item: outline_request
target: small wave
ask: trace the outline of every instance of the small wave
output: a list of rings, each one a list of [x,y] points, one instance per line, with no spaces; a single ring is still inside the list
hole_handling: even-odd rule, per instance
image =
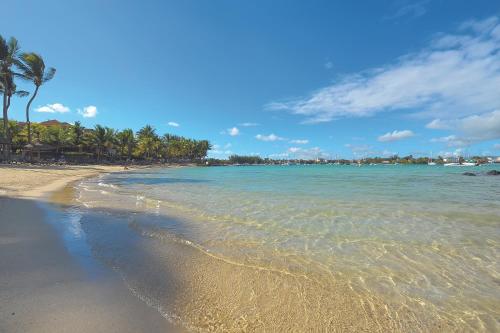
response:
[[[113,188],[117,188],[119,187],[113,184],[110,184],[102,182],[100,182],[96,185],[103,187]]]
[[[150,307],[157,310],[166,320],[175,325],[179,325],[189,330],[194,332],[199,330],[185,322],[177,315],[166,310],[164,306],[158,301],[142,293],[128,281],[124,273],[115,267],[114,269],[121,277],[123,282],[133,295]]]
[[[140,223],[134,220],[128,224],[132,229],[138,232],[142,236],[160,240],[161,241],[170,241],[191,247],[212,258],[226,263],[227,264],[254,269],[260,271],[266,271],[291,276],[302,278],[308,280],[312,279],[304,273],[293,272],[283,269],[273,267],[269,267],[253,264],[248,264],[234,260],[212,252],[208,249],[201,245],[181,237],[178,235],[153,227],[148,228],[144,226],[140,225]]]

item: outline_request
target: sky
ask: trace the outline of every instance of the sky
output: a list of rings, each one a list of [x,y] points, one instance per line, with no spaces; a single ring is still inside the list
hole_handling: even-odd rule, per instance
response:
[[[86,128],[101,124],[119,129],[130,128],[136,130],[147,124],[153,125],[159,134],[170,133],[209,141],[214,145],[210,157],[226,158],[230,154],[253,154],[275,158],[360,158],[368,156],[412,155],[500,155],[500,3],[492,0],[469,0],[303,1],[282,0],[266,1],[199,0],[167,1],[126,1],[110,0],[52,1],[0,0],[0,6],[9,12],[0,19],[0,34],[6,38],[13,36],[18,39],[23,51],[41,53],[47,65],[58,69],[54,79],[41,88],[31,111],[33,121],[52,119],[69,122],[81,121]],[[12,101],[10,118],[23,120],[26,98]],[[19,83],[21,88],[32,89],[29,85]]]

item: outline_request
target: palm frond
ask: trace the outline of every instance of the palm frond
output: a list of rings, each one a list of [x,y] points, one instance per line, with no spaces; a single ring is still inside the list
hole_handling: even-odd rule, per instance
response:
[[[2,37],[4,36],[0,35],[0,61],[5,60],[8,54],[8,48],[7,41]]]
[[[54,77],[56,70],[53,68],[49,68],[46,72],[45,68],[45,64],[42,56],[33,52],[28,53],[23,53],[20,58],[21,60],[19,64],[16,64],[22,73],[25,79],[32,81],[35,85],[39,86],[46,82],[50,80]]]
[[[19,54],[20,48],[19,44],[16,38],[12,37],[11,37],[8,42],[7,44],[8,46],[8,55],[11,59],[12,60],[16,58],[17,58],[18,54]]]
[[[22,98],[28,96],[30,93],[27,91],[22,90],[20,91],[16,91],[14,94],[19,97]]]
[[[19,69],[21,73],[18,74],[18,77],[28,79],[26,80],[31,80],[32,76],[33,78],[33,73],[30,67],[26,65],[23,61],[19,60],[16,60],[14,64]]]
[[[44,75],[42,80],[44,83],[52,79],[54,76],[56,72],[56,69],[52,67],[50,67],[46,73]]]
[[[23,79],[31,81],[31,79],[29,75],[27,75],[23,72],[20,73],[16,72],[12,72],[11,75],[17,78]]]

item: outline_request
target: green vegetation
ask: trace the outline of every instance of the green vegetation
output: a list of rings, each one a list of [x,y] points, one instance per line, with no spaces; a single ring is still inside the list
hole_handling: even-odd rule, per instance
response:
[[[45,64],[43,58],[39,55],[35,53],[22,53],[20,59],[22,60],[17,63],[17,66],[20,70],[20,77],[26,80],[30,81],[35,85],[35,89],[26,106],[26,119],[28,139],[28,143],[32,143],[31,138],[30,121],[29,114],[31,105],[36,96],[41,85],[50,80],[54,77],[56,70],[53,68],[49,68],[46,72],[45,68]]]
[[[194,140],[169,134],[159,136],[151,125],[144,126],[135,134],[130,128],[120,131],[107,127],[97,125],[92,129],[85,129],[79,121],[73,125],[56,121],[49,121],[42,123],[31,123],[30,118],[30,108],[42,85],[52,79],[57,71],[53,68],[46,68],[43,58],[35,52],[21,53],[18,41],[12,36],[8,41],[0,35],[0,92],[2,96],[2,124],[0,124],[0,150],[5,160],[10,160],[13,151],[24,159],[32,160],[34,151],[39,157],[43,150],[42,157],[47,158],[58,159],[62,157],[75,159],[77,161],[105,161],[138,159],[150,162],[155,161],[200,161],[205,158],[212,145],[206,140]],[[23,97],[29,96],[29,91],[17,91],[16,78],[34,84],[33,92],[26,105],[26,122],[9,121],[9,110],[12,96]]]
[[[76,161],[97,162],[104,161],[143,160],[148,162],[157,161],[188,162],[201,162],[206,156],[211,147],[210,143],[205,140],[195,140],[169,134],[159,136],[151,125],[146,125],[135,134],[130,128],[118,131],[109,127],[98,125],[91,129],[84,128],[78,121],[74,125],[53,121],[48,121],[43,123],[32,123],[31,128],[34,140],[39,145],[44,145],[45,157],[72,159]],[[27,123],[19,122],[10,120],[8,129],[11,134],[13,151],[19,153],[31,150],[36,151],[37,145],[27,149],[28,139],[28,128]],[[5,132],[3,125],[0,125],[0,134]]]
[[[229,158],[229,163],[232,164],[263,164],[264,160],[259,156],[247,156],[231,155]]]
[[[26,111],[28,141],[31,142],[31,136],[29,116],[29,111],[31,104],[36,96],[41,85],[54,77],[55,69],[51,68],[46,71],[44,62],[42,57],[35,53],[21,53],[18,41],[13,36],[7,41],[0,34],[0,92],[3,96],[2,102],[3,118],[3,127],[4,129],[2,141],[7,144],[3,150],[3,154],[6,159],[10,159],[12,140],[12,135],[9,124],[8,113],[12,96],[25,97],[30,94],[25,91],[18,91],[15,81],[16,78],[33,82],[35,86],[34,92],[27,104]]]

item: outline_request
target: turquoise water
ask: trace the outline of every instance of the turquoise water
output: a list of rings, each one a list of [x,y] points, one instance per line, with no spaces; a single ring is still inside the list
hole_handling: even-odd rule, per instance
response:
[[[408,166],[399,165],[349,166],[318,165],[314,166],[266,166],[152,169],[112,175],[82,183],[79,199],[89,209],[103,209],[132,212],[134,217],[126,219],[127,228],[158,246],[157,250],[166,249],[169,241],[190,246],[203,255],[230,265],[277,274],[268,288],[280,287],[280,276],[295,276],[320,284],[321,290],[307,286],[308,295],[296,296],[322,306],[320,295],[332,291],[332,300],[338,291],[333,290],[337,284],[346,286],[345,297],[347,302],[366,304],[390,328],[403,331],[418,327],[423,330],[445,327],[451,330],[492,331],[500,329],[500,271],[498,261],[500,249],[500,177],[485,175],[490,166],[472,167]],[[101,249],[103,257],[115,262],[118,255],[102,249],[104,240],[111,242],[109,238],[97,236],[101,232],[88,222],[86,227],[91,239],[97,239],[95,246]],[[168,307],[150,291],[149,296],[175,317],[190,316]],[[234,312],[243,311],[250,305],[233,302],[229,308]],[[139,277],[129,270],[137,284],[135,290],[148,289]],[[463,171],[477,172],[476,178],[462,175]],[[191,318],[189,327],[199,327],[200,322]],[[324,329],[329,326],[319,326],[312,329]]]

